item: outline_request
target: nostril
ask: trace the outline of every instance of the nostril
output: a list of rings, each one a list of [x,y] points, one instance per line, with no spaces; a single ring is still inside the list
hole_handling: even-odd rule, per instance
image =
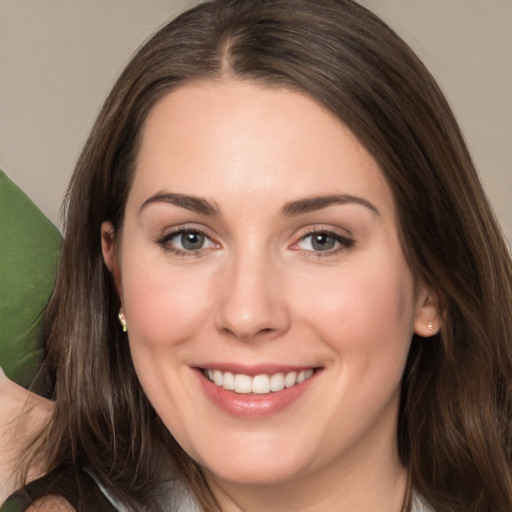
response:
[[[260,293],[256,294],[242,293],[241,287],[225,293],[216,303],[215,324],[217,330],[225,336],[233,336],[242,340],[266,339],[287,331],[290,325],[290,319],[286,299],[282,294],[272,293]]]
[[[273,334],[277,333],[278,330],[270,327],[268,328],[254,329],[253,331],[249,330],[246,331],[240,328],[236,329],[232,329],[229,327],[224,327],[220,330],[223,334],[233,336],[242,340],[256,340],[256,339],[269,337]]]

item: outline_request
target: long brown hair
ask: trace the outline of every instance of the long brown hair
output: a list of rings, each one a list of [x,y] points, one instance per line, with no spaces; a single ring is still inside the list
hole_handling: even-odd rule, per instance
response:
[[[397,435],[401,459],[409,471],[410,487],[419,491],[435,509],[451,511],[512,511],[512,267],[508,251],[481,186],[462,137],[448,105],[432,77],[406,44],[370,12],[351,0],[217,0],[195,7],[161,29],[140,49],[120,77],[106,101],[77,164],[66,199],[65,241],[56,286],[45,316],[47,352],[42,390],[56,400],[54,419],[42,435],[42,451],[51,468],[70,461],[78,465],[82,458],[103,483],[131,508],[159,509],[154,499],[158,476],[153,464],[164,445],[206,511],[218,509],[197,465],[185,454],[159,420],[138,384],[125,337],[116,321],[120,301],[101,254],[100,225],[110,219],[119,234],[145,119],[153,106],[176,86],[195,80],[216,80],[227,76],[302,91],[343,121],[378,162],[394,194],[404,252],[417,279],[431,286],[441,301],[442,330],[430,340],[414,337],[404,377]]]

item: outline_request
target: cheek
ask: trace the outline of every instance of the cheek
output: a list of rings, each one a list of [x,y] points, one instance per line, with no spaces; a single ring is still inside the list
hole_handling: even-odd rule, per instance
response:
[[[134,253],[123,262],[123,295],[130,339],[148,348],[163,348],[181,343],[198,333],[204,323],[208,302],[214,295],[214,291],[207,276],[196,270],[192,273],[189,269],[164,262],[141,255]]]
[[[414,282],[406,264],[397,265],[398,259],[384,258],[371,264],[350,267],[350,271],[337,273],[327,280],[330,284],[327,290],[312,296],[303,294],[302,310],[308,312],[307,320],[309,329],[314,331],[331,350],[332,366],[330,388],[334,404],[330,404],[331,414],[329,423],[333,446],[336,442],[336,433],[341,425],[345,425],[349,436],[355,436],[378,423],[378,419],[385,409],[393,419],[396,412],[399,389],[413,333],[414,317]]]
[[[317,289],[317,294],[296,294],[303,302],[301,309],[308,312],[308,322],[336,352],[341,351],[347,356],[375,359],[376,356],[390,358],[396,356],[398,350],[406,356],[414,327],[414,286],[412,276],[405,262],[396,253],[396,258],[392,257],[361,261],[340,271],[335,271],[331,277],[318,282],[318,287],[312,283],[311,289]]]

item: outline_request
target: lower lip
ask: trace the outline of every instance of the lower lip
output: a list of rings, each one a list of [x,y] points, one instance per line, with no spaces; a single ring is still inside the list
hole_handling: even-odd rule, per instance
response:
[[[275,414],[285,409],[302,396],[316,378],[319,372],[317,370],[312,376],[301,383],[277,392],[272,392],[268,394],[242,394],[227,390],[214,384],[204,375],[202,370],[195,368],[194,370],[198,376],[202,386],[207,396],[214,405],[233,416],[249,418],[261,418]]]

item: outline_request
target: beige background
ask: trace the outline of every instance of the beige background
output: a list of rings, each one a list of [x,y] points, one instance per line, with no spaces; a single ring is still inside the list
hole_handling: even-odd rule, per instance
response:
[[[186,7],[198,3],[193,0],[0,0],[0,165],[28,194],[52,221],[57,223],[59,207],[75,161],[102,102],[116,77],[139,44],[167,19]],[[385,19],[417,52],[439,81],[458,117],[485,185],[508,239],[512,239],[512,0],[360,0],[365,5]]]

